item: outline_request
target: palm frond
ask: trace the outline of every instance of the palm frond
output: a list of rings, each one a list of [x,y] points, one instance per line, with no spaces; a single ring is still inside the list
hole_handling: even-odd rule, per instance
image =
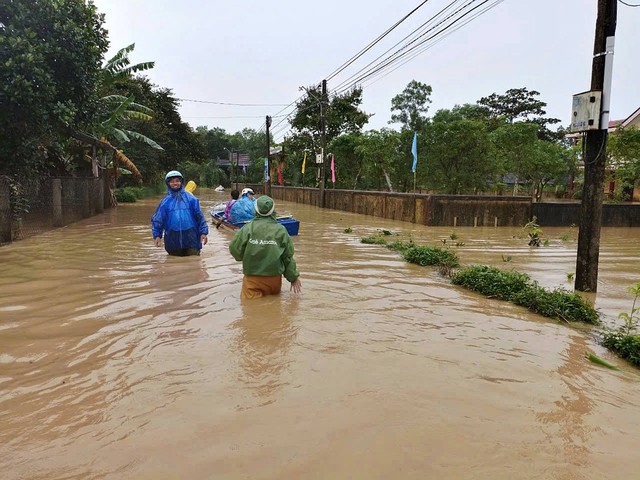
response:
[[[142,142],[145,143],[153,148],[160,150],[165,150],[160,145],[150,138],[144,135],[137,132],[131,131],[126,131],[126,132],[130,137],[134,139]]]

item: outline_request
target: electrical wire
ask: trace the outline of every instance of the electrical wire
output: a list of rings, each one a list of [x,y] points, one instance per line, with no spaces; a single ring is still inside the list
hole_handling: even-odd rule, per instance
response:
[[[361,73],[367,70],[369,67],[382,58],[388,53],[407,40],[413,41],[420,31],[429,25],[445,12],[453,7],[460,0],[454,0],[415,29],[373,60],[339,84],[333,88],[334,90],[340,88],[349,83],[352,79],[357,77]]]
[[[640,7],[640,4],[632,4],[628,3],[623,0],[617,0],[624,5],[628,6],[629,7]]]
[[[494,3],[488,6],[460,25],[457,26],[452,30],[444,34],[440,37],[436,39],[431,43],[425,46],[407,58],[394,68],[386,72],[382,75],[377,74],[373,75],[369,80],[373,80],[365,85],[361,85],[363,89],[375,83],[403,66],[407,63],[434,46],[456,31],[463,27],[487,11],[503,2],[505,0],[495,0]],[[377,77],[374,81],[373,78],[377,75]]]
[[[188,102],[208,104],[225,105],[231,106],[254,107],[270,107],[287,106],[284,104],[255,104],[233,103],[228,102],[208,101],[203,100],[189,99],[177,98],[176,100],[184,102]]]
[[[429,41],[434,39],[444,33],[473,12],[491,0],[484,0],[477,5],[456,17],[455,16],[469,6],[476,0],[472,0],[431,28],[384,59],[353,80],[344,88],[341,91],[363,82],[366,79],[383,70],[420,47]],[[423,37],[446,22],[450,22],[433,34],[428,37],[421,40],[410,48],[406,49],[410,45],[416,42],[419,38]]]
[[[353,56],[330,74],[324,78],[328,81],[330,80],[345,69],[359,58],[374,46],[385,37],[398,26],[408,18],[420,8],[430,0],[425,0],[416,7],[390,27],[384,32],[371,42],[359,52]]]

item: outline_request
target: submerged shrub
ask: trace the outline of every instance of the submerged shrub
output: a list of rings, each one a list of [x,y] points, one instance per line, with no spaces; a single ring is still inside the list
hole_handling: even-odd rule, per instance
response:
[[[404,242],[397,240],[387,245],[387,249],[388,248],[395,251],[402,252],[400,253],[407,251],[407,250],[416,246],[414,242],[412,241]]]
[[[433,265],[444,266],[450,268],[454,268],[459,266],[459,260],[456,254],[448,250],[436,247],[424,246],[413,246],[413,247],[406,249],[403,253],[405,260],[423,266]]]
[[[386,245],[387,241],[383,238],[378,236],[370,236],[368,237],[362,237],[361,239],[361,243],[365,244]]]
[[[509,300],[516,294],[527,288],[532,283],[528,275],[514,271],[504,271],[492,267],[481,265],[472,265],[456,273],[452,279],[452,283],[483,294],[489,297],[493,297],[505,300]]]
[[[634,335],[626,333],[620,329],[615,331],[608,331],[603,334],[602,344],[613,351],[621,357],[627,360],[636,366],[640,366],[640,335]]]
[[[540,286],[527,275],[514,271],[503,271],[496,268],[480,265],[474,265],[457,272],[452,279],[452,283],[481,293],[487,296],[509,301],[547,317],[559,319],[566,321],[579,321],[592,324],[599,324],[599,317],[594,308],[578,295],[562,289],[548,290]]]
[[[598,314],[591,305],[586,302],[583,298],[576,294],[563,289],[557,289],[550,291],[541,287],[536,284],[534,284],[512,296],[511,301],[516,304],[523,306],[546,317],[555,318],[566,321],[579,321],[596,325],[599,324]]]

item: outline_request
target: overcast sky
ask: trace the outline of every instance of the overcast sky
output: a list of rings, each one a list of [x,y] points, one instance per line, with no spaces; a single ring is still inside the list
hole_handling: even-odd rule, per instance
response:
[[[104,14],[111,44],[109,57],[122,47],[135,42],[136,48],[131,57],[134,62],[154,60],[155,68],[147,73],[153,84],[172,89],[177,98],[230,103],[287,105],[300,97],[299,87],[318,83],[419,4],[422,0],[326,0],[322,2],[299,0],[225,0],[94,0],[98,8]],[[503,93],[510,88],[526,87],[541,92],[540,98],[548,104],[547,113],[569,125],[572,95],[589,89],[597,0],[505,0],[391,73],[365,81],[363,110],[373,115],[366,129],[388,127],[391,99],[413,79],[433,86],[429,115],[441,108],[450,108],[457,104],[471,103],[494,92]],[[640,106],[640,9],[619,4],[610,119],[624,119]],[[183,120],[194,126],[221,127],[231,134],[245,127],[261,129],[266,114],[275,115],[283,106],[248,107],[182,102],[180,110]],[[447,0],[430,0],[358,61],[327,83],[330,91],[399,41],[451,2]],[[286,132],[284,123],[273,129],[278,142]],[[458,7],[470,1],[458,0]]]

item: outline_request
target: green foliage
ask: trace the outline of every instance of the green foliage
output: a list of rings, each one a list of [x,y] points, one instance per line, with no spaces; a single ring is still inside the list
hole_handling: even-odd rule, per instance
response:
[[[393,97],[391,101],[391,111],[398,113],[393,113],[389,123],[401,123],[403,129],[415,132],[421,131],[427,123],[427,119],[424,115],[428,111],[432,90],[431,86],[412,79],[401,93]]]
[[[350,133],[359,132],[368,121],[369,115],[359,109],[362,102],[362,88],[356,88],[341,94],[333,95],[329,101],[326,95],[323,99],[321,85],[317,85],[306,88],[306,94],[296,104],[296,112],[290,123],[295,135],[301,135],[309,138],[312,143],[308,148],[318,154],[321,141],[321,104],[326,117],[326,139],[327,143],[342,133]]]
[[[523,227],[523,229],[527,234],[529,241],[528,245],[531,246],[539,247],[542,241],[543,231],[541,227],[536,223],[537,219],[534,215],[534,218]],[[544,245],[548,247],[548,240],[544,239]]]
[[[411,240],[405,242],[398,240],[397,240],[393,242],[387,245],[387,246],[390,250],[397,251],[403,253],[412,248],[416,246],[414,242]]]
[[[108,46],[106,32],[103,27],[103,15],[98,14],[94,3],[77,0],[42,0],[35,3],[23,0],[3,1],[0,7],[0,78],[0,100],[2,107],[0,118],[0,159],[0,173],[11,173],[18,177],[36,174],[50,170],[64,169],[64,156],[60,154],[63,142],[68,138],[68,128],[82,128],[89,123],[95,114],[101,59]]]
[[[591,353],[586,353],[585,356],[588,360],[592,361],[592,362],[613,370],[619,370],[619,368],[607,362],[601,358]]]
[[[640,335],[627,334],[619,330],[617,331],[609,331],[604,333],[603,336],[602,344],[613,351],[621,357],[627,360],[636,366],[640,366]]]
[[[116,200],[120,203],[129,203],[134,202],[139,199],[151,197],[163,192],[166,188],[163,186],[140,186],[136,187],[126,186],[128,187],[116,188],[114,190],[114,195],[116,196]]]
[[[126,187],[122,188],[115,188],[114,193],[116,200],[120,203],[131,203],[136,202],[137,196],[133,188],[134,187]]]
[[[545,109],[546,103],[536,98],[541,94],[534,90],[530,91],[526,88],[510,89],[501,95],[494,93],[486,97],[481,98],[477,103],[485,111],[487,116],[492,122],[495,127],[502,122],[509,123],[513,123],[517,121],[535,123],[539,125],[538,135],[541,140],[551,141],[561,138],[553,132],[548,129],[547,125],[560,123],[559,119],[545,117],[546,113]]]
[[[457,255],[453,252],[449,250],[436,247],[426,246],[415,246],[405,250],[403,253],[403,257],[409,262],[424,266],[434,265],[438,266],[442,265],[447,267],[454,268],[459,266],[459,260]]]
[[[568,322],[573,321],[578,321],[597,325],[599,322],[598,313],[584,299],[577,294],[569,292],[563,289],[558,289],[550,291],[534,284],[512,296],[510,300],[514,303],[525,307],[535,312],[547,317],[560,319]]]
[[[348,227],[344,229],[344,233],[352,233],[352,231],[353,231],[351,227]]]
[[[489,297],[493,297],[520,305],[542,315],[567,321],[579,321],[594,324],[599,324],[598,313],[583,298],[576,294],[560,289],[549,291],[532,281],[528,275],[513,271],[504,271],[491,267],[480,265],[474,265],[459,271],[452,277],[452,283],[481,293]]]
[[[439,110],[435,115],[426,130],[426,141],[421,145],[419,136],[418,152],[425,151],[429,153],[417,161],[417,174],[420,184],[429,186],[431,189],[451,194],[482,191],[488,188],[488,180],[497,173],[496,164],[493,160],[492,148],[486,126],[482,121],[466,118],[457,110]]]
[[[361,243],[366,244],[382,245],[386,245],[387,244],[387,240],[379,236],[375,236],[362,237],[361,239]]]

